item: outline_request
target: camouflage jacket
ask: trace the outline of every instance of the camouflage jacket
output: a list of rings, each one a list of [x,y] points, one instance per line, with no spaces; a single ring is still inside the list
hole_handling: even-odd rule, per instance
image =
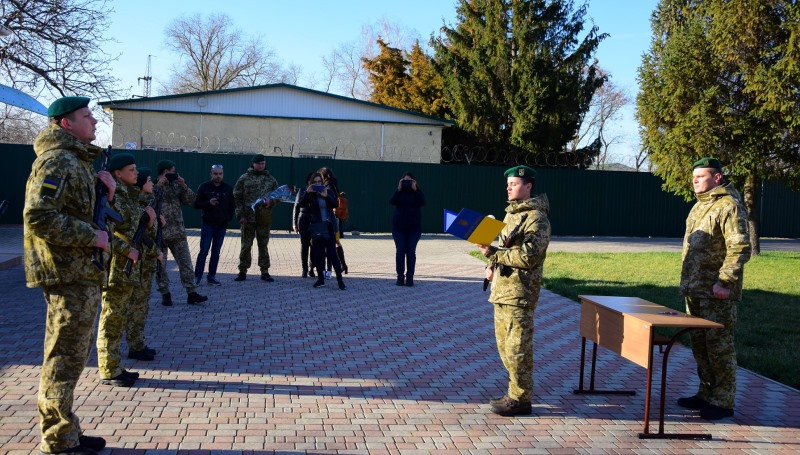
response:
[[[179,240],[186,237],[186,233],[181,205],[192,205],[195,199],[195,194],[184,182],[183,186],[176,181],[174,182],[169,182],[163,187],[158,186],[163,190],[162,203],[162,209],[161,213],[164,217],[166,222],[162,229],[162,235],[165,240]]]
[[[744,264],[749,260],[751,251],[748,228],[748,215],[737,190],[730,183],[697,195],[698,200],[691,210],[686,221],[686,230],[683,245],[680,290],[683,295],[700,298],[713,298],[712,287],[716,283],[730,290],[730,300],[741,300]]]
[[[155,271],[157,258],[160,250],[155,243],[157,238],[157,226],[155,222],[147,231],[147,235],[153,242],[153,248],[144,247],[144,251],[139,252],[143,254],[140,260],[140,274],[145,281],[148,277],[152,278],[152,273]],[[143,211],[154,199],[154,195],[139,191],[138,203]]]
[[[506,225],[501,232],[499,239],[501,247],[509,235],[519,224],[519,228],[509,248],[491,247],[488,259],[494,267],[494,273],[489,301],[493,303],[525,307],[534,307],[537,301],[542,280],[542,272],[551,233],[551,227],[548,219],[549,203],[546,195],[542,194],[523,201],[509,201],[504,220]],[[520,220],[526,213],[527,217],[520,226]]]
[[[251,168],[237,180],[233,192],[236,208],[236,218],[239,219],[244,216],[248,223],[255,223],[258,225],[270,225],[272,221],[272,207],[265,204],[259,204],[256,208],[255,212],[251,209],[251,205],[258,199],[275,190],[278,186],[278,182],[267,170],[261,171],[257,171]]]
[[[113,207],[123,218],[123,223],[113,225],[113,234],[110,239],[112,246],[112,254],[111,265],[109,269],[109,286],[139,283],[140,277],[138,265],[134,264],[130,277],[125,275],[124,270],[130,250],[136,247],[131,243],[143,212],[139,202],[140,189],[136,186],[129,186],[117,180],[117,184]],[[139,249],[141,253],[147,248],[143,246]]]
[[[96,176],[92,163],[102,153],[102,149],[93,145],[86,145],[56,125],[50,125],[38,135],[34,142],[34,151],[37,156],[26,184],[24,212],[24,259],[27,287],[67,284],[102,285],[105,280],[105,273],[92,264],[92,252],[95,241],[95,228],[92,224],[92,213],[94,208]]]

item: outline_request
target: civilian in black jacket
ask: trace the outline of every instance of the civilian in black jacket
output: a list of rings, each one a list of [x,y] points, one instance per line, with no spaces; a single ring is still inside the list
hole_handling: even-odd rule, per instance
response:
[[[203,276],[206,257],[211,248],[211,254],[207,279],[207,284],[221,286],[220,282],[215,279],[221,248],[226,233],[227,225],[234,216],[235,206],[232,187],[223,182],[223,165],[213,164],[210,172],[211,180],[200,185],[196,193],[194,208],[202,210],[202,216],[200,248],[195,267],[195,282],[199,284]]]
[[[399,182],[396,190],[390,200],[390,204],[395,206],[392,228],[392,234],[396,247],[396,265],[397,279],[396,286],[414,286],[413,278],[415,270],[416,256],[416,247],[421,237],[421,207],[425,205],[425,198],[412,173],[406,172]]]

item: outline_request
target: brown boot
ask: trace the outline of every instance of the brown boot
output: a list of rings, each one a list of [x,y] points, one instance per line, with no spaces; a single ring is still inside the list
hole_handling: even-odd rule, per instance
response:
[[[507,417],[532,414],[531,402],[523,402],[512,399],[510,397],[506,397],[501,401],[491,406],[491,411],[494,413],[503,416],[509,416]]]

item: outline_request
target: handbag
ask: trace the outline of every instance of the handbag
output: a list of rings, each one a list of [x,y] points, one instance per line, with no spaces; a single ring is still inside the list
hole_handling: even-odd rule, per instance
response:
[[[328,223],[323,221],[319,221],[317,222],[312,222],[309,227],[309,232],[310,230],[312,240],[328,240],[330,233],[328,227]]]

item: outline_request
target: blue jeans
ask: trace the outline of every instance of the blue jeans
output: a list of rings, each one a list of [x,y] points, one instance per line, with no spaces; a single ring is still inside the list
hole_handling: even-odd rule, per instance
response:
[[[211,252],[211,256],[209,261],[208,278],[214,278],[216,274],[222,245],[226,232],[226,226],[221,226],[217,227],[203,224],[201,228],[200,249],[197,258],[195,269],[195,278],[202,278],[204,271],[206,258],[210,248]]]
[[[393,229],[392,235],[396,248],[396,271],[398,277],[413,278],[415,270],[416,256],[416,247],[421,237],[421,228],[414,228],[410,229]]]

